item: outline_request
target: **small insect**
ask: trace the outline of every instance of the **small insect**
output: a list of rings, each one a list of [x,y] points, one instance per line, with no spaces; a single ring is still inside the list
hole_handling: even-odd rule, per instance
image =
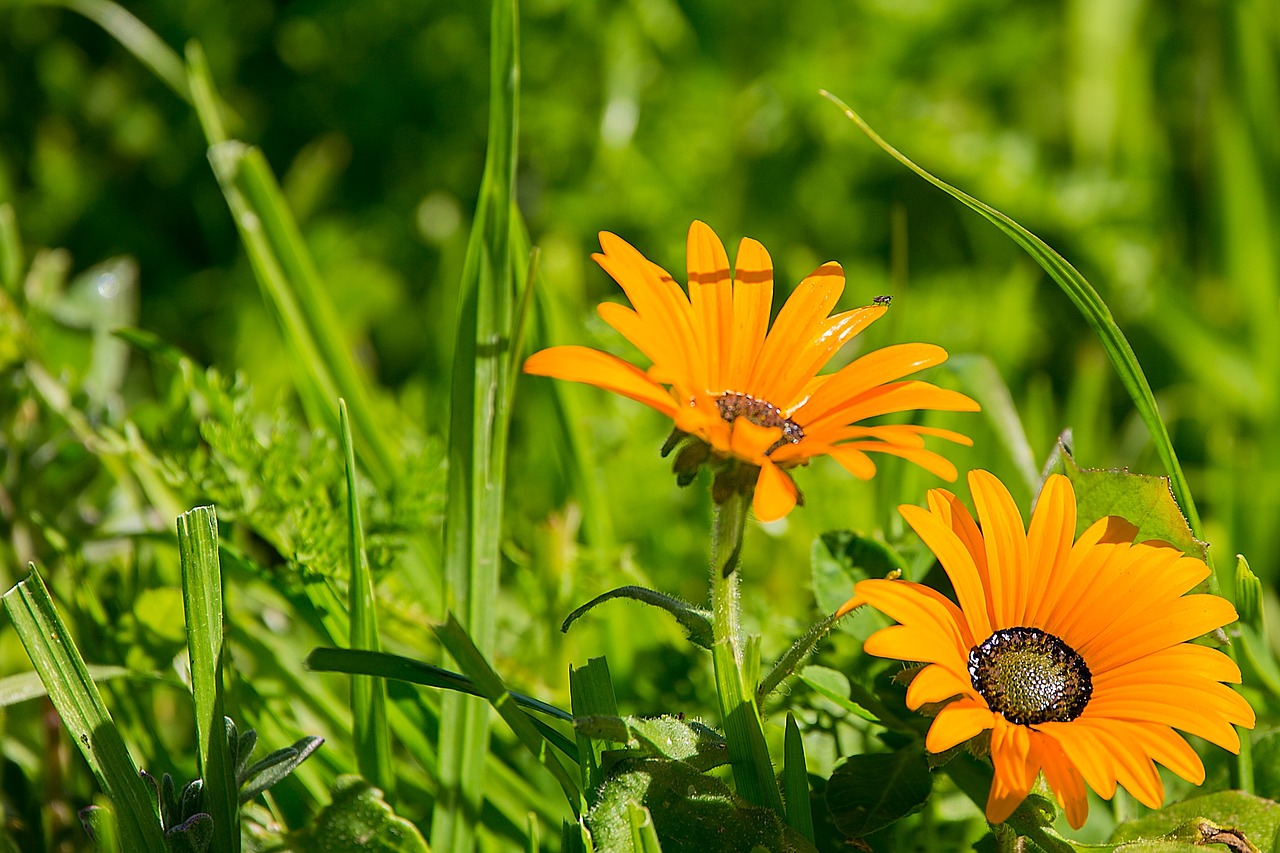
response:
[[[889,295],[881,295],[874,297],[873,304],[880,305],[889,306],[892,302],[893,297]]]

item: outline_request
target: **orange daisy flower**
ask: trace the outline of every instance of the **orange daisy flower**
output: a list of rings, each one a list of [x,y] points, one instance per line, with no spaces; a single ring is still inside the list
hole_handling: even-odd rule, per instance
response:
[[[802,281],[769,327],[774,280],[770,255],[759,242],[745,238],[740,242],[733,274],[722,242],[706,224],[696,220],[690,227],[687,246],[688,296],[666,272],[620,238],[606,231],[599,234],[603,252],[592,256],[625,291],[632,307],[607,302],[599,305],[600,316],[653,362],[646,371],[612,355],[581,346],[559,346],[540,351],[525,361],[524,372],[591,384],[637,400],[670,417],[676,427],[663,455],[679,447],[675,467],[681,485],[692,481],[700,464],[711,463],[717,472],[713,493],[722,503],[728,490],[752,491],[755,515],[764,522],[784,517],[800,499],[788,470],[826,454],[856,476],[868,480],[876,470],[867,452],[881,452],[905,458],[946,479],[955,480],[956,467],[924,445],[926,435],[969,445],[970,439],[952,431],[915,425],[859,425],[874,416],[919,409],[977,411],[977,403],[963,395],[925,382],[896,380],[944,361],[948,354],[938,346],[914,342],[875,350],[830,375],[816,375],[845,343],[887,312],[887,300],[830,316],[845,287],[840,265],[827,262]]]
[[[1086,783],[1108,800],[1120,783],[1145,806],[1160,808],[1164,792],[1154,761],[1196,785],[1206,774],[1199,756],[1174,729],[1194,734],[1235,753],[1241,745],[1233,724],[1251,728],[1256,718],[1248,702],[1222,682],[1240,683],[1240,670],[1225,653],[1186,642],[1237,619],[1230,602],[1210,594],[1183,595],[1210,575],[1205,563],[1159,541],[1134,542],[1137,528],[1117,516],[1100,519],[1073,542],[1078,512],[1071,482],[1058,474],[1047,479],[1027,530],[1009,492],[992,474],[976,470],[968,475],[978,520],[948,491],[939,489],[928,493],[928,509],[902,505],[900,512],[942,564],[954,588],[958,605],[929,587],[904,581],[877,579],[859,582],[845,610],[866,602],[900,623],[872,634],[863,647],[871,655],[927,663],[910,682],[907,707],[946,702],[927,731],[926,749],[939,754],[987,731],[995,774],[985,813],[992,824],[1006,820],[1027,795],[1041,770],[1073,827],[1080,828],[1087,815]]]

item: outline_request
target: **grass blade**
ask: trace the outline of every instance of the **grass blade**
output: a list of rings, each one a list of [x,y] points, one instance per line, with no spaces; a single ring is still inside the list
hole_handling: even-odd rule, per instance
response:
[[[814,828],[810,801],[807,769],[802,737],[793,715],[788,712],[786,721],[784,747],[783,792],[785,798],[787,823],[810,841],[814,841]]]
[[[511,342],[515,310],[511,250],[518,101],[518,32],[515,0],[495,0],[492,6],[489,133],[484,173],[461,281],[454,356],[450,422],[448,500],[445,522],[445,607],[464,615],[479,650],[491,649],[495,640],[494,601],[497,595],[510,395]],[[484,756],[488,748],[488,715],[484,705],[452,693],[442,700],[439,774],[442,790],[433,813],[431,847],[441,853],[467,853],[474,847],[473,817],[478,811],[484,787]]]
[[[28,576],[3,595],[3,602],[15,629],[63,722],[104,791],[113,803],[116,821],[124,849],[160,853],[165,851],[157,809],[114,723],[106,709],[85,663],[57,611],[37,570],[32,566]]]
[[[204,806],[213,819],[213,849],[221,851],[239,851],[238,792],[228,744],[223,682],[224,636],[222,591],[216,515],[213,506],[198,507],[177,517],[177,531],[182,569],[182,584],[199,751],[199,766],[204,788]]]
[[[8,203],[0,204],[0,289],[16,295],[20,287],[24,261],[20,238],[13,206]]]
[[[569,678],[573,717],[598,716],[617,717],[618,713],[617,702],[606,658],[591,658],[586,665],[580,668],[570,667]],[[604,779],[600,755],[607,749],[620,748],[620,744],[594,740],[576,731],[582,789],[587,792],[596,792]]]
[[[353,648],[377,652],[381,650],[377,626],[374,586],[365,549],[364,536],[356,485],[355,455],[345,400],[339,399],[341,436],[345,457],[348,504],[348,552],[350,576],[348,609],[350,614],[350,632],[349,645]],[[394,801],[395,774],[391,759],[386,710],[385,682],[375,677],[356,675],[351,678],[351,701],[353,721],[353,737],[359,771],[364,777],[382,790],[387,801]]]
[[[190,101],[191,97],[182,60],[175,51],[166,44],[149,28],[125,8],[109,0],[54,0],[47,5],[64,7],[81,15],[97,24],[130,52],[183,100]]]

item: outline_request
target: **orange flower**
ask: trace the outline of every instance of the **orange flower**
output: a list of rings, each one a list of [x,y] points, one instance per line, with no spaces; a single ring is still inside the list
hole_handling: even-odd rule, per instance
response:
[[[845,286],[840,265],[827,262],[802,281],[769,328],[773,288],[772,261],[761,243],[743,238],[732,278],[726,250],[712,229],[696,220],[688,234],[688,296],[670,275],[616,235],[601,232],[602,253],[592,256],[624,289],[632,308],[610,302],[599,305],[600,316],[653,362],[646,372],[610,354],[579,346],[552,347],[534,354],[525,363],[524,372],[591,384],[637,400],[672,418],[676,429],[663,454],[683,444],[675,466],[682,485],[692,480],[698,466],[707,460],[717,467],[716,500],[724,500],[724,489],[752,490],[755,515],[764,522],[784,517],[796,504],[800,495],[787,470],[827,454],[856,476],[866,480],[876,472],[868,450],[903,457],[946,479],[956,478],[955,466],[923,445],[925,435],[970,445],[968,438],[952,431],[915,425],[856,425],[874,416],[919,409],[975,411],[979,406],[964,395],[923,382],[896,380],[947,359],[944,349],[914,342],[872,351],[831,375],[816,375],[843,345],[885,313],[887,305],[878,303],[830,315]]]
[[[1158,541],[1134,542],[1136,527],[1115,516],[1093,523],[1073,544],[1078,509],[1070,480],[1057,474],[1046,481],[1027,530],[1004,484],[983,470],[968,474],[979,524],[953,494],[939,488],[928,493],[928,509],[904,505],[899,511],[939,560],[954,588],[958,604],[920,583],[878,579],[859,582],[848,608],[865,602],[901,623],[874,633],[863,646],[868,654],[929,664],[914,677],[906,695],[909,708],[946,701],[927,732],[926,749],[937,754],[988,731],[995,774],[985,813],[991,823],[1005,821],[1026,796],[1041,770],[1072,826],[1079,829],[1088,814],[1084,782],[1108,799],[1120,783],[1145,806],[1160,808],[1165,791],[1153,761],[1197,785],[1206,775],[1199,756],[1173,729],[1191,733],[1236,753],[1241,745],[1233,724],[1251,728],[1256,718],[1248,703],[1223,682],[1241,682],[1240,669],[1222,652],[1186,642],[1237,619],[1230,602],[1210,594],[1183,595],[1210,575],[1206,564]]]

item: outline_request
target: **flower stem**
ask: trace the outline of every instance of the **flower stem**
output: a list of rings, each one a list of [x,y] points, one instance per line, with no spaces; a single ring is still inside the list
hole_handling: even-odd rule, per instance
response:
[[[717,505],[714,516],[711,568],[713,626],[713,655],[717,688],[730,760],[738,793],[750,803],[771,808],[783,815],[783,805],[762,728],[753,685],[744,684],[742,668],[742,641],[739,624],[737,563],[741,548],[750,496],[734,492],[725,503]]]

